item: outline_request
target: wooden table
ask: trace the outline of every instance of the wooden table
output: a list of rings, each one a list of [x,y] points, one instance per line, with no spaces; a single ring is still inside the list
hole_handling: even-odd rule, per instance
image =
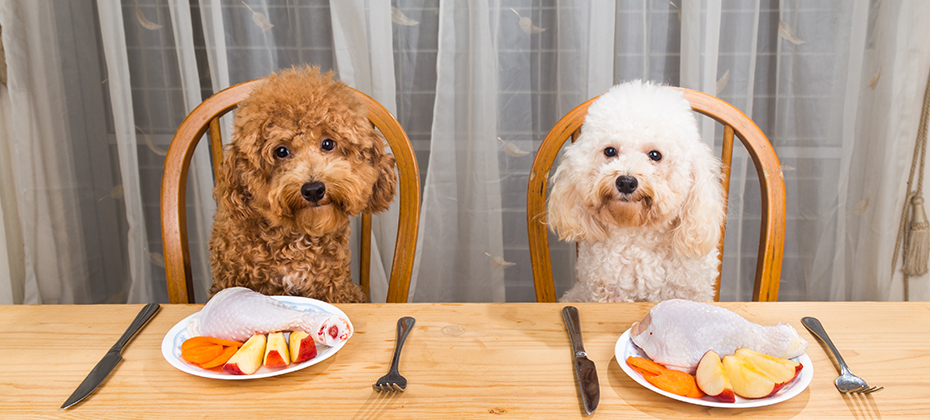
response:
[[[584,418],[572,368],[570,342],[561,317],[562,304],[512,303],[476,303],[468,304],[367,304],[339,305],[353,321],[357,331],[344,348],[329,359],[302,370],[275,377],[241,381],[206,379],[179,371],[165,361],[159,348],[167,330],[201,306],[197,305],[166,305],[123,352],[124,358],[102,386],[82,402],[64,411],[60,406],[135,317],[142,305],[89,305],[0,306],[0,418],[49,417],[76,418],[327,418]],[[622,371],[613,353],[617,338],[635,321],[645,316],[652,304],[578,304],[586,349],[597,366],[601,391],[600,405],[591,417],[680,419],[693,417],[898,419],[930,417],[930,303],[813,302],[805,303],[730,303],[720,304],[763,326],[786,320],[811,344],[808,351],[816,372],[809,388],[790,400],[767,407],[747,409],[708,408],[672,400],[641,387]],[[837,370],[825,347],[800,325],[801,316],[819,317],[854,372],[886,390],[871,395],[842,395],[833,386]],[[370,384],[388,370],[398,317],[411,315],[418,319],[401,356],[401,372],[410,381],[405,393],[375,393]]]

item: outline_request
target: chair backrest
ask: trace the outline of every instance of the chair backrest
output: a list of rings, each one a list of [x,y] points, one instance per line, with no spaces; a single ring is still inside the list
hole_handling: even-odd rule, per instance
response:
[[[722,182],[725,196],[728,196],[734,134],[739,138],[751,157],[759,177],[762,199],[761,230],[753,296],[753,301],[777,301],[780,275],[783,258],[786,215],[786,194],[782,169],[774,150],[766,137],[753,121],[740,111],[723,100],[698,91],[680,88],[693,110],[714,119],[724,126],[721,159],[723,163]],[[529,245],[537,298],[537,302],[556,302],[552,271],[546,219],[546,199],[549,173],[557,154],[568,138],[577,139],[589,107],[595,101],[595,97],[576,107],[555,124],[538,149],[530,174],[527,193],[527,213]],[[718,274],[715,287],[715,301],[719,299],[720,275]],[[722,264],[724,237],[722,233],[718,247]],[[725,233],[725,220],[720,230]]]
[[[172,140],[165,161],[161,191],[161,211],[162,233],[169,300],[173,303],[193,303],[194,298],[187,230],[186,207],[186,194],[188,170],[196,146],[208,129],[214,176],[218,178],[223,159],[223,151],[219,119],[247,98],[253,88],[262,79],[256,79],[226,88],[201,103],[181,123]],[[395,158],[399,174],[398,188],[399,204],[398,229],[387,297],[387,302],[406,302],[415,253],[420,207],[420,186],[419,173],[411,143],[399,123],[389,111],[372,98],[352,89],[367,111],[369,120],[385,137]],[[369,292],[371,216],[364,213],[361,217],[360,283],[365,293]]]

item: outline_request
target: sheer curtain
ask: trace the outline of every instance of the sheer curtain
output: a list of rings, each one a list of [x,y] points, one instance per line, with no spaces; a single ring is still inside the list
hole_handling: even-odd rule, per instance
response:
[[[109,140],[113,122],[106,116],[100,62],[93,60],[99,53],[93,22],[97,20],[91,2],[59,3],[6,1],[0,4],[0,17],[7,68],[6,93],[2,98],[5,127],[0,153],[4,154],[3,182],[12,193],[2,195],[5,228],[2,249],[7,253],[8,272],[0,273],[0,286],[11,293],[2,293],[6,303],[73,303],[126,301],[128,294],[129,265],[127,256],[129,223],[121,206],[124,190],[117,188],[119,171],[111,168],[117,145]]]
[[[672,0],[562,1],[326,0],[76,0],[63,3],[0,0],[0,23],[7,70],[6,86],[0,87],[0,303],[86,303],[166,301],[158,202],[162,161],[175,128],[193,107],[217,90],[294,65],[314,64],[370,95],[394,112],[411,139],[420,165],[423,200],[417,263],[410,295],[413,301],[534,301],[526,235],[525,188],[534,152],[547,132],[564,113],[616,83],[640,77],[703,91],[727,100],[755,120],[773,144],[784,167],[788,196],[788,221],[780,300],[903,300],[903,278],[890,267],[930,60],[930,6],[917,0]],[[746,300],[751,294],[759,227],[758,180],[746,153],[738,148],[734,158],[723,272],[722,300]],[[204,302],[210,279],[207,248],[213,211],[212,178],[206,150],[198,150],[189,180],[189,228],[197,299]],[[373,296],[384,298],[397,216],[391,212],[375,218]],[[573,282],[574,244],[551,239],[558,294]],[[910,300],[930,300],[927,276],[910,280]],[[713,145],[722,130],[703,120],[704,139]]]
[[[484,3],[446,2],[439,5],[436,92],[431,132],[429,167],[435,169],[426,173],[420,236],[418,244],[419,267],[414,273],[411,285],[415,301],[504,301],[504,264],[493,264],[491,259],[503,257],[503,239],[501,221],[502,182],[497,140],[500,124],[498,117],[498,50],[500,7],[497,1]]]

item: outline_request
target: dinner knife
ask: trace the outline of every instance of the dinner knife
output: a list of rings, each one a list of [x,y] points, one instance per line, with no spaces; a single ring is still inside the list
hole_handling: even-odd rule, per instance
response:
[[[562,311],[566,326],[572,341],[574,361],[575,373],[585,412],[589,415],[593,413],[597,407],[599,402],[599,383],[595,364],[587,356],[583,345],[580,324],[580,320],[577,308],[570,306],[565,306]]]
[[[97,364],[61,407],[63,409],[70,407],[83,399],[93,392],[102,382],[122,359],[120,354],[122,350],[140,329],[153,317],[160,307],[159,303],[149,303],[138,314],[129,327],[115,344],[110,348],[106,354]]]

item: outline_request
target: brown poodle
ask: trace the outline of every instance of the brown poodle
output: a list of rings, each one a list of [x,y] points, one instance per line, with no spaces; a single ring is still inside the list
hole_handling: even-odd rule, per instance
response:
[[[243,286],[267,295],[291,295],[309,297],[333,303],[365,302],[366,295],[351,279],[349,240],[349,217],[363,212],[374,213],[386,210],[394,196],[396,184],[395,158],[386,152],[383,139],[366,117],[366,112],[349,87],[333,79],[332,73],[322,74],[316,66],[289,69],[269,76],[255,88],[235,113],[233,138],[225,153],[221,178],[217,180],[214,195],[218,203],[210,244],[213,283],[211,294],[232,286]]]

